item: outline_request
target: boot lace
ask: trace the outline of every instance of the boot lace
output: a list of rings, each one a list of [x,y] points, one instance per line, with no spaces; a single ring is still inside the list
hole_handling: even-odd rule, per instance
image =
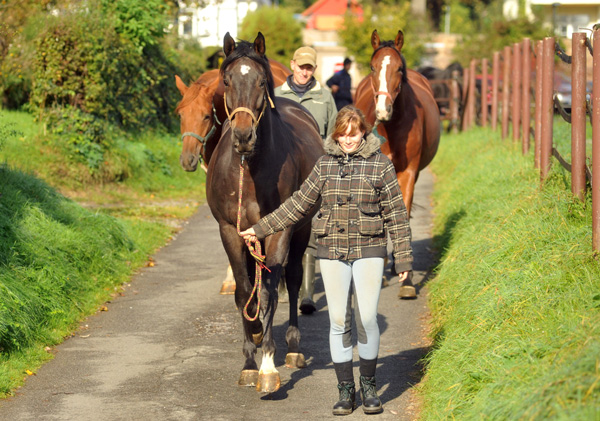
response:
[[[340,400],[351,400],[351,399],[355,392],[355,386],[354,382],[344,382],[337,385],[340,394],[339,396]]]
[[[373,377],[367,377],[361,376],[360,378],[361,386],[365,398],[372,397],[377,397],[376,389],[376,385],[375,378]]]

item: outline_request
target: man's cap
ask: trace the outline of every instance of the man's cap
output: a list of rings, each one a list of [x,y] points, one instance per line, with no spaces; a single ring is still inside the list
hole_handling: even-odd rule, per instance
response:
[[[316,67],[316,51],[312,48],[307,46],[303,46],[296,50],[293,56],[293,60],[295,61],[298,66],[303,66],[301,65],[309,64],[314,67]]]

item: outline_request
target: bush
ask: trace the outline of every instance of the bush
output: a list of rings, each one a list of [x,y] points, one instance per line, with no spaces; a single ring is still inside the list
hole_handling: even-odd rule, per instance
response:
[[[262,7],[253,12],[249,13],[244,19],[241,26],[240,34],[240,38],[245,40],[252,41],[255,39],[259,31],[264,35],[266,42],[266,55],[270,58],[278,61],[282,63],[289,63],[296,49],[302,46],[302,32],[301,25],[293,18],[293,14],[289,9],[281,8]]]
[[[176,73],[175,67],[166,57],[158,40],[151,44],[146,33],[121,37],[117,30],[121,21],[112,14],[107,15],[101,10],[92,8],[64,13],[50,19],[44,32],[39,35],[36,41],[35,76],[31,100],[32,104],[41,111],[54,107],[71,106],[125,128],[132,129],[162,125],[171,129],[175,124],[172,111],[178,99],[175,84],[170,75]]]
[[[402,30],[405,37],[402,53],[406,59],[408,68],[416,67],[424,50],[422,37],[416,35],[422,23],[410,14],[410,1],[397,5],[380,4],[376,6],[365,6],[363,20],[359,20],[356,16],[349,14],[345,15],[343,29],[339,30],[339,35],[350,56],[352,56],[361,70],[368,72],[370,68],[370,62],[373,51],[371,44],[371,34],[376,28],[381,40],[393,40],[397,36],[398,30]]]

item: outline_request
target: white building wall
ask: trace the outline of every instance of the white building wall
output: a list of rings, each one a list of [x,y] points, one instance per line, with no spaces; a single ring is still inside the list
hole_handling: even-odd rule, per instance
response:
[[[257,6],[257,2],[253,1],[235,0],[207,0],[203,8],[193,2],[187,3],[180,1],[180,6],[179,25],[178,32],[181,37],[186,38],[197,39],[202,47],[222,46],[224,37],[227,32],[235,39],[238,37],[238,29],[245,16],[250,12],[256,10]]]

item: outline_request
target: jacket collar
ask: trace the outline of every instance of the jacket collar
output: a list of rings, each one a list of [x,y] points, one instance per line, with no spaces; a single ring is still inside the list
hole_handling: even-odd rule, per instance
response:
[[[367,158],[379,152],[381,143],[377,137],[370,132],[365,139],[364,138],[358,149],[350,154],[346,154],[339,146],[337,142],[329,135],[324,142],[324,149],[327,154],[336,157],[345,157],[360,156],[366,159]]]
[[[312,89],[311,89],[306,93],[316,93],[321,92],[322,88],[319,81],[316,81],[316,82]],[[288,92],[292,91],[287,81],[287,79],[281,86],[281,91],[284,92]]]

